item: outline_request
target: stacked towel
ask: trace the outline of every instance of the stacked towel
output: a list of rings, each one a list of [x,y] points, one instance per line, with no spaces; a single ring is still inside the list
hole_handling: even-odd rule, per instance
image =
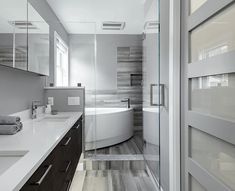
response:
[[[0,116],[0,135],[11,135],[15,134],[20,131],[22,130],[23,126],[22,122],[20,122],[20,117],[8,116]]]
[[[20,120],[20,117],[16,116],[0,116],[0,124],[17,124],[15,123],[20,122],[21,118]]]

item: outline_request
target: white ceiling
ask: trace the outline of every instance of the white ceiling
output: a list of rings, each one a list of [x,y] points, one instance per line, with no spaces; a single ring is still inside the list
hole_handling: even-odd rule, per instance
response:
[[[68,33],[80,33],[115,34],[115,33],[122,34],[141,34],[143,30],[144,20],[144,6],[145,0],[47,0],[49,4],[55,13],[66,29]],[[109,21],[126,22],[126,28],[122,31],[104,31],[100,28],[103,21]]]

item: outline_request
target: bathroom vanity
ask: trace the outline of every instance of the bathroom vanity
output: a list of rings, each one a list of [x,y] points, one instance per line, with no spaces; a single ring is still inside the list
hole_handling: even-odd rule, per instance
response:
[[[35,190],[50,191],[67,191],[71,185],[72,179],[76,169],[82,150],[82,118],[80,118],[59,143],[40,166],[23,187],[20,191],[31,191]]]
[[[13,136],[0,136],[0,160],[6,156],[9,164],[0,164],[0,189],[6,191],[14,190],[29,191],[64,191],[69,190],[82,150],[82,128],[83,114],[80,112],[64,112],[55,116],[42,114],[42,116],[34,120],[28,120],[24,122],[24,130]],[[1,168],[5,166],[8,165],[5,169]]]

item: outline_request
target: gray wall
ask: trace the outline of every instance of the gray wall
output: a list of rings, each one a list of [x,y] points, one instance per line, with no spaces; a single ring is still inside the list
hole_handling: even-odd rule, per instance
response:
[[[85,86],[87,90],[91,90],[95,89],[95,40],[95,36],[93,35],[70,35],[69,50],[69,54],[70,54],[69,58],[70,62],[70,83],[72,86],[76,86],[78,82],[81,82],[83,86]]]
[[[104,35],[101,34],[96,36],[97,42],[97,55],[96,78],[96,90],[117,90],[117,47],[125,47],[138,46],[142,46],[142,35],[108,35],[106,34]],[[84,60],[85,61],[91,62],[94,56],[94,49],[90,46],[94,46],[94,35],[70,35],[70,59],[71,71],[74,71],[74,68],[79,69],[78,64],[84,64]],[[88,74],[82,78],[78,75],[72,72],[71,75],[72,81],[82,82],[85,86],[87,81],[95,80],[92,72]],[[87,47],[87,52],[84,52],[83,55],[87,55],[83,60],[83,62],[77,62],[77,60],[82,60],[77,56],[82,56],[77,51],[72,49],[76,45],[83,46],[87,46],[88,43],[90,47]],[[95,67],[94,63],[88,63],[90,70],[87,71],[92,71],[92,67]],[[85,89],[93,89],[88,87]],[[90,82],[89,84],[95,84]]]
[[[84,106],[84,102],[85,90],[84,88],[70,89],[62,89],[56,88],[58,89],[46,89],[45,92],[44,102],[47,103],[48,101],[48,97],[53,97],[54,99],[54,104],[52,107],[53,110],[56,110],[60,112],[75,112],[79,111],[83,112]],[[80,97],[80,105],[68,105],[68,97]]]
[[[38,100],[43,101],[43,96],[44,78],[34,74],[19,70],[2,66],[0,66],[0,115],[6,115],[24,110],[30,107],[32,100]]]
[[[66,30],[57,17],[48,4],[45,0],[29,0],[29,1],[31,4],[38,12],[43,18],[50,26],[50,76],[48,79],[48,83],[53,83],[54,81],[54,32],[56,31],[63,40],[68,44],[69,40],[68,38],[68,34]]]
[[[43,102],[43,88],[45,84],[45,78],[34,74],[2,66],[0,66],[0,115],[10,114],[24,110],[29,108],[31,104],[32,100],[39,100]],[[50,25],[50,75],[49,82],[53,82],[54,78],[54,30],[58,33],[64,41],[68,43],[68,35],[64,27],[60,24],[58,19],[49,6],[45,0],[28,0],[40,14]]]

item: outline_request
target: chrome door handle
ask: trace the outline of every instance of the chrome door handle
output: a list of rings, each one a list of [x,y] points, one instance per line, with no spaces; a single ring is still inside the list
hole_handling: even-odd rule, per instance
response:
[[[165,106],[165,85],[163,84],[151,84],[150,87],[150,105],[153,106]],[[154,87],[159,87],[158,91],[159,90],[160,91],[159,95],[160,97],[157,101],[161,102],[159,103],[154,103]]]

